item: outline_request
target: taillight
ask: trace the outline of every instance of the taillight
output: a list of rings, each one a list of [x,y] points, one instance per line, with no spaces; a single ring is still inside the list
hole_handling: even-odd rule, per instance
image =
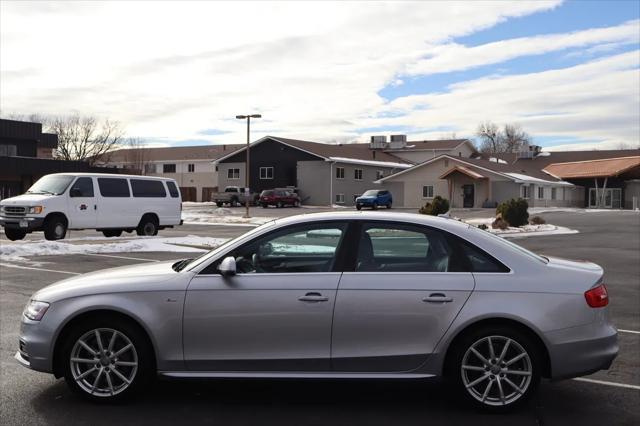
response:
[[[604,307],[608,305],[608,293],[605,284],[600,284],[584,293],[587,303],[590,307],[595,308]]]

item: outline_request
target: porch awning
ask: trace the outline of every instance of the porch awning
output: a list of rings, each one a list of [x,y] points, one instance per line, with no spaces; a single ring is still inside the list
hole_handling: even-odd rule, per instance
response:
[[[450,175],[457,172],[461,173],[474,179],[482,179],[487,177],[470,169],[465,167],[456,165],[441,175],[438,179],[445,179]]]
[[[550,175],[560,179],[583,178],[614,177],[624,173],[633,172],[633,174],[640,174],[640,156],[633,156],[629,157],[624,157],[583,161],[559,163],[552,163],[542,170]]]

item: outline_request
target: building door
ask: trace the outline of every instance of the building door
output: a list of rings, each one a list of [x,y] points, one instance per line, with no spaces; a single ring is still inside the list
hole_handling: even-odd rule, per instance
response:
[[[598,207],[601,208],[608,208],[617,209],[621,208],[621,188],[610,188],[604,189],[589,188],[589,207],[592,208]]]
[[[182,201],[192,202],[196,202],[197,200],[197,191],[195,187],[179,187],[182,197]]]
[[[474,207],[475,189],[473,184],[464,184],[466,185],[462,185],[463,193],[463,207],[466,208],[470,208]]]

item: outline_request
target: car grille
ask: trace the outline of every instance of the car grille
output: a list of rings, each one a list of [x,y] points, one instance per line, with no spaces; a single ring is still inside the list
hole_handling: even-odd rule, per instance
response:
[[[27,211],[27,207],[15,206],[5,206],[4,208],[4,212],[6,216],[11,216],[16,217],[25,216]]]

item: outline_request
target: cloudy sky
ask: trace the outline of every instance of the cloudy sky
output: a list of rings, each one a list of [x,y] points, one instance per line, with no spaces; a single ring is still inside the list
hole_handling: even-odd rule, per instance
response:
[[[0,114],[68,114],[74,112],[119,120],[130,135],[144,138],[151,145],[184,145],[243,142],[245,128],[234,115],[259,112],[265,117],[254,122],[252,140],[267,134],[321,141],[365,141],[372,134],[406,133],[414,140],[452,136],[471,137],[480,122],[519,123],[543,146],[559,148],[611,148],[640,145],[640,2],[632,1],[366,2],[107,2],[17,2],[0,1]]]

